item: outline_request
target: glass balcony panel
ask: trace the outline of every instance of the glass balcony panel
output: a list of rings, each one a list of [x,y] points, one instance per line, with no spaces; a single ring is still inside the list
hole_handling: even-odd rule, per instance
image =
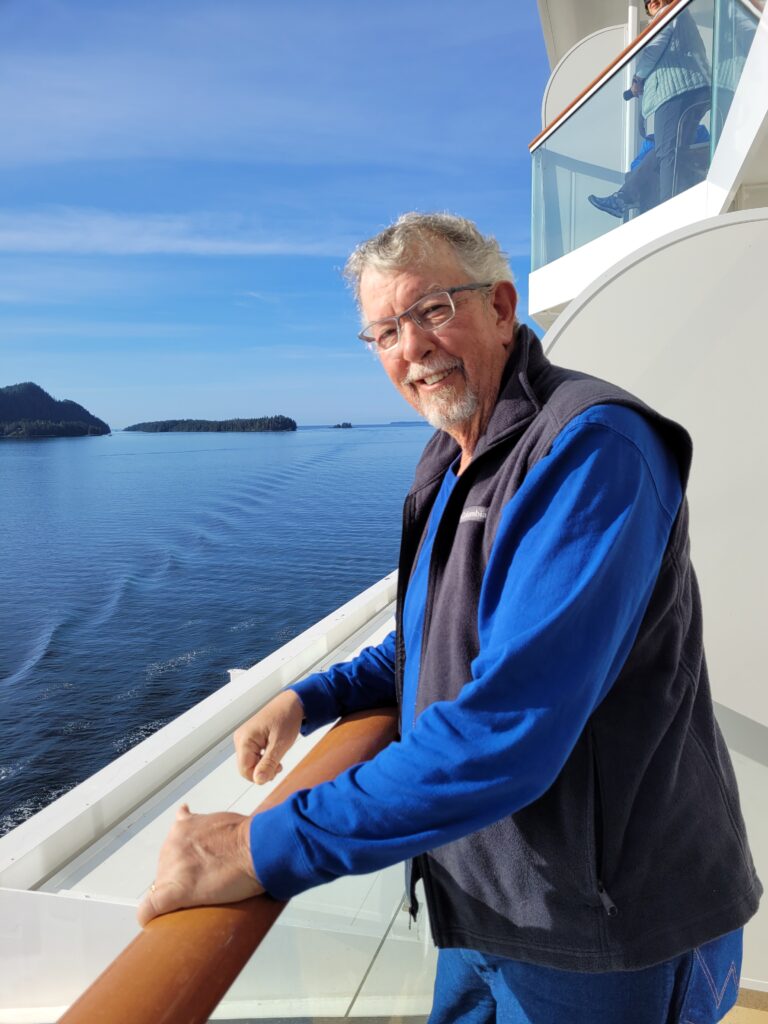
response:
[[[585,244],[705,179],[711,158],[711,73],[716,5],[739,4],[739,0],[693,0],[657,33],[652,34],[635,58],[619,68],[533,151],[532,226],[532,267],[533,271]],[[670,140],[661,159],[657,159],[655,131],[658,126]],[[628,95],[636,72],[645,82],[644,96]]]
[[[403,867],[399,865],[371,875],[345,877],[306,892],[292,900],[244,968],[220,1004],[214,1019],[231,1021],[282,1020],[311,1024],[345,1018],[375,1018],[381,1024],[394,1021],[422,1024],[431,1007],[436,958],[424,909],[420,914],[418,924],[411,926],[408,913],[404,910]]]
[[[533,154],[532,220],[532,269],[536,269],[600,235],[611,226],[605,215],[590,205],[586,197],[592,193],[603,195],[615,192],[622,185],[626,165],[625,138],[630,108],[622,99],[626,79],[623,73],[614,76],[546,140]]]
[[[747,0],[717,0],[715,14],[712,70],[712,130],[711,146],[713,154],[717,145],[742,72],[757,29],[762,3],[758,5]]]

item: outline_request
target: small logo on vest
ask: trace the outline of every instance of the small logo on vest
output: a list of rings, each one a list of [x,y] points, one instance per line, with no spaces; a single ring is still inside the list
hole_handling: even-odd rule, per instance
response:
[[[472,506],[465,508],[460,517],[459,523],[468,522],[482,522],[487,519],[488,511],[487,507],[477,506]]]

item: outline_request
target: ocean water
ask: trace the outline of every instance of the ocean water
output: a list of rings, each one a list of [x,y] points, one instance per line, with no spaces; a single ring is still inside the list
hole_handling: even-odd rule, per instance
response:
[[[428,426],[354,427],[350,430],[311,428],[280,434],[164,434],[116,433],[109,437],[0,442],[0,835],[10,829],[225,683],[228,669],[248,667],[396,567],[402,501],[419,455],[430,434]]]

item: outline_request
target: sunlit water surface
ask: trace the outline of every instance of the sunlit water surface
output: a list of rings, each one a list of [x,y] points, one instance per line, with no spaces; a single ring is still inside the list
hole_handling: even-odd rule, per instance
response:
[[[228,681],[228,668],[248,667],[396,567],[402,499],[430,429],[416,425],[344,430],[321,428],[278,434],[115,434],[110,437],[0,443],[0,835]]]

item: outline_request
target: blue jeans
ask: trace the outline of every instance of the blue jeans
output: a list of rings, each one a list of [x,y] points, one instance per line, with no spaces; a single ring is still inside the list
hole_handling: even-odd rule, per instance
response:
[[[559,970],[462,949],[440,949],[439,954],[433,1007],[428,1024],[679,1024],[716,1024],[732,1007],[737,999],[742,949],[742,930],[738,930],[674,959],[642,970],[595,974]]]

